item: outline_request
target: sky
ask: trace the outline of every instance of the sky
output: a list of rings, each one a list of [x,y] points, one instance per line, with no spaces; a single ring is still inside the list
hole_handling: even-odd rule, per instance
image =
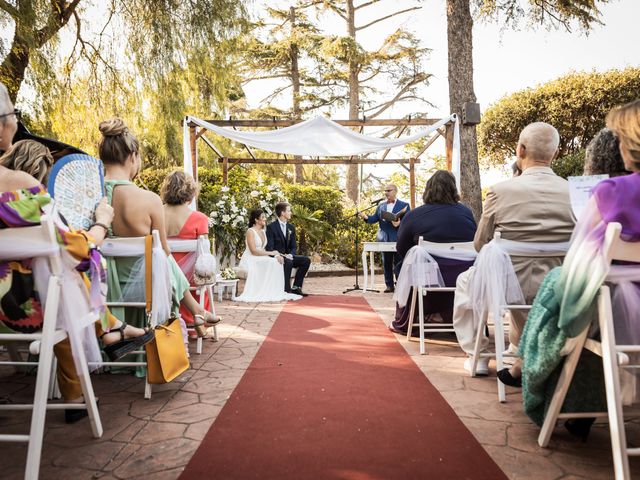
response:
[[[614,68],[621,69],[631,66],[640,66],[640,49],[632,39],[640,13],[640,0],[613,0],[612,3],[600,6],[602,25],[597,25],[586,35],[574,27],[572,33],[565,30],[550,30],[537,26],[530,28],[523,23],[518,30],[503,30],[497,25],[475,21],[473,31],[474,53],[474,82],[477,99],[482,111],[505,95],[552,80],[574,71],[604,71]],[[358,33],[358,41],[369,49],[379,45],[384,36],[400,26],[412,30],[432,52],[424,60],[425,70],[434,76],[421,93],[437,108],[427,108],[428,116],[434,118],[449,114],[448,91],[446,20],[445,0],[424,0],[420,10],[382,22],[376,26]],[[394,11],[400,6],[404,8],[417,4],[411,0],[385,0],[380,8],[371,8],[370,18],[363,17],[361,24]],[[245,89],[250,106],[255,107],[269,92],[274,84],[267,82],[252,82]],[[323,18],[320,25],[329,33],[344,34],[345,22]],[[411,113],[417,109],[424,111],[424,106],[405,104],[394,109],[391,115],[397,117]],[[294,3],[286,0],[265,0],[256,2],[256,11],[263,5],[282,7]],[[483,185],[489,185],[500,179],[504,173],[494,171],[483,174]],[[444,154],[444,145],[438,141],[428,151],[433,154]],[[333,118],[346,118],[346,111],[334,113]]]
[[[541,27],[533,28],[523,24],[519,30],[502,30],[498,25],[476,21],[473,30],[474,56],[474,82],[477,99],[482,111],[505,95],[552,80],[574,71],[604,71],[614,68],[620,69],[631,66],[640,66],[640,48],[632,41],[640,13],[640,0],[612,0],[607,4],[600,6],[602,25],[596,25],[587,35],[575,27],[571,33],[564,30],[547,30]],[[431,51],[423,60],[425,71],[433,75],[430,83],[419,92],[435,106],[430,108],[414,103],[401,104],[382,115],[387,118],[400,117],[417,112],[425,112],[433,119],[449,114],[448,97],[446,18],[445,0],[383,0],[374,6],[360,11],[357,24],[361,25],[402,8],[406,8],[419,4],[421,9],[384,21],[358,33],[358,41],[369,50],[377,48],[385,37],[400,26],[414,32]],[[278,85],[274,81],[249,82],[244,88],[250,108],[254,107]],[[249,0],[248,5],[255,17],[264,15],[265,7],[288,8],[296,0]],[[319,18],[319,24],[326,33],[344,35],[346,29],[344,21],[333,15]],[[506,174],[506,169],[482,174],[483,185],[490,185]],[[444,142],[438,141],[427,152],[431,155],[444,155]],[[333,119],[346,118],[347,111],[333,111]],[[288,108],[288,99],[284,98],[276,102],[276,106]],[[357,6],[365,0],[355,0]],[[373,130],[364,133],[376,134]]]
[[[635,42],[630,41],[640,15],[640,0],[613,0],[600,8],[604,25],[597,25],[586,35],[575,28],[570,33],[563,29],[548,31],[542,27],[530,28],[523,24],[519,31],[503,30],[497,25],[475,21],[473,31],[474,53],[474,79],[476,94],[482,110],[503,96],[556,78],[573,71],[604,71],[609,69],[640,65],[640,50]],[[423,91],[427,99],[438,107],[429,111],[436,115],[448,114],[448,93],[446,19],[445,0],[424,0],[421,9],[383,22],[357,34],[359,42],[369,50],[379,45],[384,37],[400,26],[410,29],[421,39],[424,46],[432,50],[424,60],[425,70],[435,76]],[[362,17],[362,23],[392,12],[401,7],[417,5],[413,0],[383,0],[382,7],[366,9],[371,14]],[[250,104],[255,105],[268,93],[272,84],[264,82],[261,88],[254,81],[246,91]],[[329,33],[345,34],[345,23],[328,17],[320,18],[320,26]],[[254,12],[264,12],[263,5],[287,7],[295,2],[284,0],[262,0],[255,3]],[[402,109],[411,112],[411,105],[405,105]]]

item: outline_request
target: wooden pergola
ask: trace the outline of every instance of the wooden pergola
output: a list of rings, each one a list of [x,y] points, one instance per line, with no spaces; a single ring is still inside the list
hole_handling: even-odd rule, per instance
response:
[[[420,163],[420,157],[441,135],[445,140],[447,169],[451,171],[453,140],[453,123],[449,122],[435,131],[418,154],[411,158],[387,158],[390,149],[385,150],[380,158],[344,157],[311,157],[303,158],[277,154],[277,157],[265,158],[257,158],[249,146],[243,145],[249,156],[245,157],[225,157],[211,140],[205,136],[207,129],[190,122],[189,124],[191,161],[193,177],[197,180],[198,150],[196,142],[200,139],[215,152],[223,169],[223,183],[227,184],[229,170],[241,164],[281,164],[285,165],[306,164],[398,164],[408,171],[410,183],[410,200],[411,208],[415,208],[416,191],[415,170],[415,165]],[[396,138],[400,137],[409,126],[429,126],[437,123],[441,119],[415,118],[403,119],[381,119],[333,120],[338,124],[348,127],[357,127],[361,134],[365,127],[393,127],[399,129]],[[275,119],[269,120],[265,119],[223,120],[205,120],[216,126],[238,128],[242,127],[279,128],[291,126],[300,122],[292,119]]]

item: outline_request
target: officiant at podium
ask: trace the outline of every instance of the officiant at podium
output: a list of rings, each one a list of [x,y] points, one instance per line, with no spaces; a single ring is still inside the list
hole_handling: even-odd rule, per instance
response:
[[[379,223],[376,241],[381,242],[396,242],[397,238],[397,232],[399,228],[402,216],[410,210],[409,204],[398,199],[397,196],[398,191],[396,186],[392,184],[387,184],[384,190],[385,197],[379,200],[379,205],[373,215],[366,215],[363,211],[360,216],[368,223]],[[385,283],[386,287],[384,291],[386,293],[394,292],[394,252],[382,252]]]

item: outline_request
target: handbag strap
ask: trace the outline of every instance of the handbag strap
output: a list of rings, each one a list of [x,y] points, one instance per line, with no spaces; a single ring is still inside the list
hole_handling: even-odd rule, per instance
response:
[[[152,249],[153,239],[152,235],[146,235],[145,238],[145,304],[146,302],[145,308],[147,316],[151,315],[152,305]]]

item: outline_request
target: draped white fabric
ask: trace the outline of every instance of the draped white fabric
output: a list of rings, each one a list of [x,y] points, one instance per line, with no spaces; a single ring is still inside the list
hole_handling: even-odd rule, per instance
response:
[[[478,325],[489,311],[497,322],[500,305],[511,304],[524,304],[525,300],[508,252],[502,247],[501,242],[495,239],[482,247],[474,264],[475,269],[469,281],[469,308],[473,309],[475,319]]]
[[[616,345],[640,345],[640,332],[638,328],[637,313],[640,309],[640,288],[633,282],[640,282],[640,265],[611,265],[605,282],[612,285],[612,311],[614,322]],[[620,377],[621,398],[624,405],[630,405],[639,401],[640,397],[638,376],[640,375],[640,371],[620,368]],[[631,364],[640,364],[640,353],[628,353],[631,358]]]
[[[434,256],[450,259],[464,261],[474,261],[477,257],[477,252],[471,250],[467,250],[458,248],[446,248],[434,246],[431,244],[427,245],[423,244],[421,246],[430,254]]]
[[[122,290],[122,298],[115,299],[116,302],[145,302],[145,268],[144,245],[140,238],[108,238],[104,243],[101,249],[104,255],[108,257],[140,257],[133,266],[126,284]],[[152,307],[157,315],[152,317],[151,326],[155,327],[159,320],[162,324],[171,316],[172,298],[172,288],[169,270],[169,260],[161,245],[152,248]]]
[[[0,261],[4,261],[33,258],[32,269],[36,290],[40,296],[40,300],[45,309],[47,304],[48,285],[52,275],[47,256],[59,251],[62,259],[61,292],[56,328],[67,332],[72,346],[72,354],[83,349],[87,362],[101,362],[101,356],[95,333],[94,322],[100,318],[100,313],[91,311],[87,290],[80,275],[75,269],[76,261],[61,247],[41,238],[24,235],[28,231],[17,228],[6,232],[6,236],[0,237]],[[73,355],[77,371],[81,371],[78,357]],[[97,367],[89,367],[90,370]]]
[[[226,138],[263,150],[276,153],[307,156],[347,156],[363,154],[401,146],[427,136],[449,122],[454,122],[452,171],[456,178],[459,190],[460,162],[460,147],[459,120],[456,114],[452,114],[416,134],[398,139],[389,139],[374,137],[358,133],[326,118],[319,116],[282,129],[252,132],[234,130],[217,126],[195,117],[186,116],[183,127],[184,172],[191,174],[192,169],[188,123],[194,124],[212,131]]]
[[[560,256],[565,254],[569,245],[569,242],[547,243],[541,243],[519,242],[500,238],[496,238],[484,246],[479,253],[474,265],[476,267],[474,273],[469,282],[469,307],[473,309],[478,323],[486,313],[491,312],[495,320],[500,313],[501,305],[525,304],[525,300],[511,261],[510,255],[531,257],[544,256]]]
[[[611,265],[605,281],[616,286],[613,290],[612,305],[616,339],[616,343],[620,345],[640,345],[640,329],[638,328],[637,313],[640,312],[640,289],[636,286],[634,282],[640,282],[640,266],[636,265]]]
[[[202,285],[215,283],[217,264],[216,259],[211,253],[211,244],[209,240],[204,234],[192,240],[168,238],[168,245],[171,251],[185,253],[180,259],[176,261],[178,265],[185,275],[190,284]]]
[[[422,286],[431,287],[441,287],[445,286],[438,264],[425,248],[418,246],[414,246],[408,251],[403,260],[401,270],[396,283],[395,293],[393,297],[400,307],[406,306],[409,296],[409,292],[412,287],[417,288]]]

